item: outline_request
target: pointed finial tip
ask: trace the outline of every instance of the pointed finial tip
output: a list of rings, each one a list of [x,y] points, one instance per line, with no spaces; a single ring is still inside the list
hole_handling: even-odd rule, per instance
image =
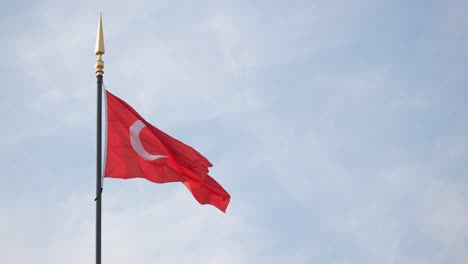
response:
[[[104,72],[104,62],[102,59],[102,55],[105,53],[104,44],[103,30],[102,23],[102,17],[101,12],[99,15],[98,26],[96,43],[95,54],[96,55],[98,56],[95,67],[96,69],[96,75],[100,75],[102,76]]]
[[[96,42],[95,55],[102,55],[105,53],[104,44],[103,30],[102,23],[102,15],[100,12],[99,17],[98,24],[97,37]]]

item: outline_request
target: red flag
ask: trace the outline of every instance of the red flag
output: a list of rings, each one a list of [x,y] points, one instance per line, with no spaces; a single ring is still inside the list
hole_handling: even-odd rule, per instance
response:
[[[225,212],[230,200],[230,195],[213,178],[208,175],[208,168],[213,165],[203,156],[191,147],[166,134],[146,121],[129,105],[106,90],[107,106],[107,150],[104,177],[128,179],[133,178],[144,178],[156,183],[181,182],[188,188],[196,200],[201,204],[210,204]]]

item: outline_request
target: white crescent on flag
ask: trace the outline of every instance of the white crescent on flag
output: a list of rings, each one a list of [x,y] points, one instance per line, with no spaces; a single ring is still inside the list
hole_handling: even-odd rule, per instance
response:
[[[163,158],[164,158],[168,157],[164,155],[154,155],[149,153],[143,148],[139,135],[141,131],[145,126],[145,125],[141,120],[137,120],[131,125],[129,129],[130,131],[130,141],[133,148],[143,159],[150,161]]]

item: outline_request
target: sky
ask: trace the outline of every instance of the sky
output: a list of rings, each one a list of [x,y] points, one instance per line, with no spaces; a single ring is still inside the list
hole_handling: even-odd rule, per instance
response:
[[[157,185],[143,179],[126,180],[105,179],[103,198],[103,263],[283,264],[288,263],[374,264],[419,263],[468,263],[468,51],[468,3],[464,1],[337,0],[295,1],[65,1],[48,0],[44,1],[3,1],[0,6],[0,78],[2,82],[0,101],[3,125],[0,131],[0,264],[45,263],[94,263],[96,90],[94,51],[98,16],[102,12],[106,53],[104,81],[107,89],[129,103],[148,121],[174,137],[195,148],[213,163],[210,173],[232,196],[226,215],[210,205],[199,205],[181,183]]]

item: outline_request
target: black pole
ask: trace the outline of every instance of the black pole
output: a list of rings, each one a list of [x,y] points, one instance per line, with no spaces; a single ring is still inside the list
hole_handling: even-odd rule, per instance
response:
[[[102,121],[102,93],[103,77],[101,73],[96,76],[97,80],[97,142],[96,165],[96,264],[101,264],[101,220],[102,184]]]

